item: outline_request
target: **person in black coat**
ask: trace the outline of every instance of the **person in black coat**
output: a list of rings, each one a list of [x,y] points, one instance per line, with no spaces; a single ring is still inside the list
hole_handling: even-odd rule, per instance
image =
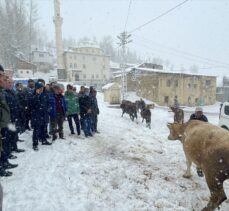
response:
[[[190,120],[198,120],[206,122],[208,122],[208,121],[207,117],[203,114],[203,109],[201,107],[197,107],[195,110],[195,113],[190,116]]]
[[[97,95],[97,91],[95,89],[91,89],[90,87],[90,95],[92,107],[91,117],[92,121],[92,131],[98,133],[100,132],[97,129],[97,125],[98,119],[97,117],[99,113],[99,111],[96,95]]]
[[[49,94],[50,94],[49,90],[46,89],[45,80],[41,79],[38,79],[38,82],[42,83],[44,87],[44,89],[42,93],[41,94],[41,99],[42,103],[44,106],[44,110],[46,111],[44,115],[46,125],[44,129],[46,130],[44,130],[45,136],[46,138],[50,138],[50,136],[48,134],[48,127],[49,119],[50,103]]]
[[[38,143],[39,139],[41,141],[43,145],[52,145],[47,140],[44,133],[47,122],[46,117],[45,115],[47,111],[42,99],[41,95],[44,89],[43,83],[37,82],[35,84],[35,90],[32,97],[31,96],[30,101],[29,103],[31,107],[31,125],[33,129],[33,139],[32,137],[33,143],[33,148],[36,152],[38,149]]]
[[[91,118],[92,108],[92,103],[91,99],[89,95],[89,89],[87,88],[85,88],[84,93],[79,98],[80,112],[80,116],[82,120],[84,135],[85,133],[85,137],[92,136],[92,126],[91,122],[92,122]]]
[[[28,84],[27,88],[24,89],[25,97],[26,101],[25,114],[25,120],[26,118],[25,125],[25,129],[30,130],[31,130],[30,126],[29,125],[29,121],[31,121],[31,106],[30,104],[31,100],[30,100],[33,96],[35,84],[34,80],[30,79],[28,80]]]
[[[200,107],[196,107],[195,112],[195,113],[190,116],[190,120],[200,120],[198,121],[208,122],[208,121],[207,117],[203,114],[203,109]],[[202,169],[201,169],[198,167],[196,167],[197,174],[201,177],[203,177],[203,174]]]
[[[6,101],[8,105],[10,110],[11,124],[13,124],[15,126],[15,130],[8,130],[7,132],[7,136],[6,138],[8,143],[10,147],[9,152],[9,157],[13,157],[14,156],[10,154],[12,150],[13,151],[18,152],[22,152],[26,151],[22,149],[18,149],[17,145],[18,139],[19,141],[18,133],[24,131],[23,127],[24,127],[22,119],[22,114],[20,111],[19,101],[18,101],[16,93],[12,88],[13,88],[13,80],[9,78],[7,82],[7,86],[5,92]]]

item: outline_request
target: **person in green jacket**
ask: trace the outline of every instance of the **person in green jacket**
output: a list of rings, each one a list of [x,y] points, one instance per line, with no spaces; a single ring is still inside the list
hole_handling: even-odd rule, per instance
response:
[[[79,112],[80,114],[79,101],[78,94],[73,91],[73,86],[69,84],[67,86],[67,91],[65,93],[65,97],[67,108],[67,118],[69,126],[71,133],[71,134],[75,134],[74,129],[72,122],[72,118],[73,119],[76,125],[77,134],[80,135],[80,129]]]

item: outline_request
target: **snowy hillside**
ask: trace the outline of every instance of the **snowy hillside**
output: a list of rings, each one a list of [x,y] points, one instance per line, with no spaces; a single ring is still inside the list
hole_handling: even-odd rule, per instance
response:
[[[152,112],[152,129],[146,128],[139,118],[138,123],[130,121],[128,116],[121,117],[121,110],[116,108],[109,108],[103,101],[103,95],[99,93],[98,98],[100,110],[98,129],[101,133],[89,138],[85,139],[83,135],[79,137],[71,135],[66,121],[65,124],[65,134],[66,140],[56,140],[52,146],[39,146],[39,151],[35,153],[32,149],[31,133],[23,134],[22,138],[27,141],[20,143],[20,148],[26,148],[26,153],[17,154],[18,158],[14,162],[20,166],[12,170],[14,176],[7,178],[1,178],[1,182],[4,188],[4,211],[128,211],[181,211],[201,210],[208,202],[209,192],[204,178],[198,177],[193,167],[192,172],[194,176],[190,180],[182,177],[186,166],[182,147],[179,141],[168,141],[167,137],[169,132],[166,126],[167,122],[172,122],[172,114],[163,108],[155,108]],[[218,114],[212,114],[208,116],[211,123],[218,124]],[[229,211],[229,199],[221,206],[221,211]],[[225,190],[229,198],[229,180],[225,184]],[[185,118],[189,119],[187,114]]]

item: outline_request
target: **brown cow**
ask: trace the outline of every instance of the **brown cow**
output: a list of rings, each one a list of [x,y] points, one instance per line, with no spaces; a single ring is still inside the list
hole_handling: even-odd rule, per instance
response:
[[[124,100],[123,100],[120,106],[120,107],[122,110],[122,118],[124,113],[130,114],[129,115],[132,121],[134,121],[134,118],[138,119],[137,118],[137,113],[136,104],[131,102],[132,101]]]
[[[221,203],[227,199],[223,187],[223,182],[227,179],[229,179],[229,132],[224,129],[220,128],[209,123],[204,122],[196,120],[192,120],[184,124],[172,123],[167,125],[170,130],[170,134],[168,137],[169,140],[179,140],[182,142],[184,151],[186,158],[187,169],[185,174],[183,176],[187,178],[191,178],[191,174],[190,170],[192,162],[196,164],[198,168],[203,170],[211,195],[211,196],[206,208],[202,209],[204,211],[212,211],[216,209]]]

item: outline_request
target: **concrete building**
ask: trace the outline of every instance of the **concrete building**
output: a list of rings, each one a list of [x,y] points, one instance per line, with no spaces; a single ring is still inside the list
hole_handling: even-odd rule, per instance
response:
[[[100,88],[107,83],[110,79],[110,57],[104,54],[104,52],[99,47],[91,46],[85,46],[83,47],[73,48],[69,50],[64,52],[64,60],[65,68],[67,72],[67,77],[69,81],[74,82],[80,85],[94,86],[95,87]]]
[[[47,72],[51,70],[52,68],[53,70],[54,59],[53,55],[46,51],[40,51],[36,49],[37,50],[32,51],[31,55],[31,59],[33,63],[37,65],[37,71],[42,72]]]
[[[162,69],[146,68],[144,64],[135,67],[127,71],[127,87],[128,91],[136,91],[137,95],[144,98],[148,99],[160,105],[173,105],[175,96],[178,96],[178,100],[181,105],[189,106],[204,105],[210,105],[216,103],[216,76],[209,76],[205,75],[197,74],[174,72],[167,71]],[[117,77],[115,81],[119,81],[120,84],[121,77]]]

